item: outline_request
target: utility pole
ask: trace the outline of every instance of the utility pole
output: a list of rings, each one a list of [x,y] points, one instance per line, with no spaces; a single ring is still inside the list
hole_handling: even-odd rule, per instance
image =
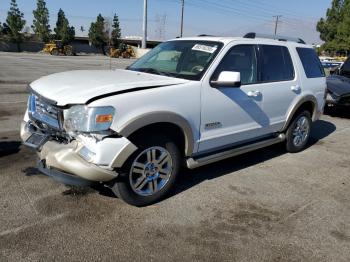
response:
[[[142,48],[144,48],[144,50],[147,46],[147,0],[144,0],[144,4],[143,17],[143,31],[142,44]]]
[[[277,15],[272,17],[276,18],[275,19],[275,27],[274,34],[276,37],[277,33],[278,23],[281,21],[279,19],[283,16],[281,15]]]
[[[184,20],[183,22],[184,18],[184,0],[181,0],[181,24],[180,37],[183,37],[183,24]]]

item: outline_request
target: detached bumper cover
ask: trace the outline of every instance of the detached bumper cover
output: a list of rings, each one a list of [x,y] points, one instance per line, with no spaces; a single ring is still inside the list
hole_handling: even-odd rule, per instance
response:
[[[68,180],[65,178],[72,176],[74,181],[78,178],[93,182],[106,182],[112,180],[119,175],[114,169],[121,167],[128,158],[137,148],[127,138],[106,138],[100,141],[90,138],[78,137],[77,139],[67,144],[59,143],[55,141],[47,140],[35,148],[42,163],[41,170],[44,174],[54,177],[59,177],[59,179]],[[34,134],[27,122],[23,121],[21,128],[21,137],[25,145],[30,146],[28,142]],[[87,151],[90,155],[85,155]],[[68,179],[70,182],[72,179]]]
[[[38,164],[38,170],[43,174],[51,177],[55,180],[66,185],[79,186],[83,186],[83,187],[87,186],[91,186],[98,183],[95,181],[90,181],[82,178],[75,175],[70,174],[54,169],[49,169],[45,166],[45,162],[43,161],[39,161]]]
[[[49,168],[54,168],[68,173],[73,174],[88,180],[95,181],[109,181],[115,178],[118,174],[111,169],[105,169],[101,167],[94,164],[88,162],[79,155],[79,148],[80,146],[78,142],[74,141],[69,144],[60,144],[53,141],[49,141],[44,144],[40,153],[39,154],[39,158],[46,161],[46,166]]]

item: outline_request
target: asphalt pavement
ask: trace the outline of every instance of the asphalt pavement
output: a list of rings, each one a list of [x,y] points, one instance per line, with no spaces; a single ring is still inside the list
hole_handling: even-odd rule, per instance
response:
[[[102,187],[91,189],[69,188],[39,174],[35,168],[36,157],[34,152],[22,146],[19,137],[19,125],[26,107],[26,84],[41,76],[66,70],[123,68],[133,61],[125,59],[109,59],[102,56],[54,57],[42,54],[14,53],[0,53],[0,261],[224,261],[349,261],[350,255],[350,138],[350,111],[331,110],[314,124],[309,148],[298,154],[288,154],[282,145],[277,145],[193,170],[183,170],[176,189],[168,198],[157,204],[143,208],[129,206],[112,195],[110,191]]]

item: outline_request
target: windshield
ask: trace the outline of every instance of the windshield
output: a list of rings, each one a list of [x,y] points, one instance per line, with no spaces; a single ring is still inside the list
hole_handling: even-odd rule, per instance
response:
[[[222,47],[223,43],[208,41],[198,41],[178,40],[176,41],[171,41],[162,43],[127,68],[129,70],[144,72],[148,73],[168,76],[192,80],[200,80],[202,76]]]

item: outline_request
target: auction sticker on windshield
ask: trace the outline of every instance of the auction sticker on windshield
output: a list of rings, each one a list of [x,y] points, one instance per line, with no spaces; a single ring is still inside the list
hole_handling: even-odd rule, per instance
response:
[[[210,53],[214,53],[216,51],[217,47],[218,46],[210,46],[201,44],[197,44],[192,47],[192,50],[200,51]]]

